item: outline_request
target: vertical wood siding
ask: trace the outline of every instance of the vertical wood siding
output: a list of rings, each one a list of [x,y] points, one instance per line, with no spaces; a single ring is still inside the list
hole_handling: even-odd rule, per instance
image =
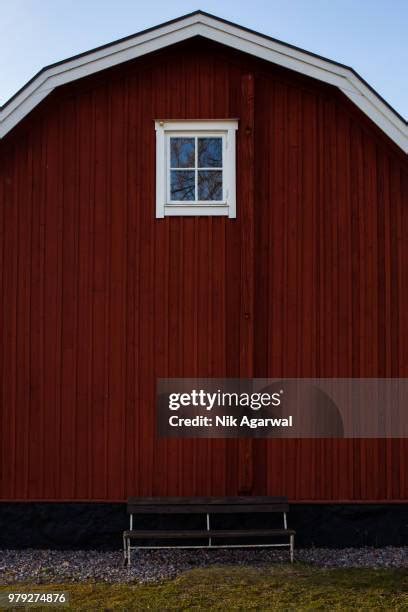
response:
[[[408,500],[408,442],[404,440],[255,440],[249,444],[234,440],[162,440],[155,435],[155,384],[158,377],[237,377],[242,374],[263,377],[408,377],[408,185],[406,160],[341,94],[326,86],[209,43],[193,41],[57,90],[0,144],[0,499],[123,500],[129,495],[173,495],[259,493],[286,495],[293,500]],[[160,118],[241,118],[238,140],[238,218],[155,218],[155,137],[153,119]]]

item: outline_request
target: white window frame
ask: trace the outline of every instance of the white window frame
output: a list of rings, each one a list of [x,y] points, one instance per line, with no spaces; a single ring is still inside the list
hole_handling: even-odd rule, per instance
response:
[[[155,120],[156,138],[156,218],[163,218],[167,216],[227,216],[231,218],[236,218],[236,131],[238,127],[238,120],[234,119],[226,120]],[[192,204],[188,202],[171,202],[170,197],[170,156],[169,149],[171,136],[176,137],[222,137],[223,145],[223,197],[222,201],[200,202]]]

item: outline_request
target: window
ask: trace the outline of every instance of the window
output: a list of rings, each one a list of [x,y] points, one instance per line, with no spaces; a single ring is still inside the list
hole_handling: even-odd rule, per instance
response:
[[[207,121],[156,121],[156,217],[190,215],[221,215],[236,218],[235,194],[235,133],[239,123],[235,120]]]

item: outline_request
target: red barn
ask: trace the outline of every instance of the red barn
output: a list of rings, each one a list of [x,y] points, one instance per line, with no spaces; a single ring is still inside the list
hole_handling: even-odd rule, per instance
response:
[[[408,444],[406,439],[234,440],[166,440],[156,436],[155,391],[158,377],[408,377],[408,220],[407,123],[352,69],[201,12],[197,12],[43,69],[0,110],[0,496],[4,513],[15,502],[87,502],[122,502],[130,495],[215,495],[256,494],[287,495],[290,501],[323,508],[323,504],[394,504],[408,501]]]

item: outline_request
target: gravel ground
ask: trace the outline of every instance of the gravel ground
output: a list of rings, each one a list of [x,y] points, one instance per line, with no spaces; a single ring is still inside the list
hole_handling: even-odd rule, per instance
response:
[[[284,551],[273,551],[265,549],[195,550],[174,550],[151,551],[147,550],[134,553],[132,559],[133,566],[129,569],[123,567],[121,552],[82,551],[29,550],[22,551],[0,550],[0,584],[10,584],[24,581],[38,583],[96,581],[111,583],[119,582],[150,582],[172,578],[189,569],[217,564],[259,566],[271,563],[288,562],[288,553]],[[341,567],[400,568],[408,568],[408,547],[386,547],[380,549],[370,548],[352,549],[300,549],[295,551],[295,560],[327,568]]]

